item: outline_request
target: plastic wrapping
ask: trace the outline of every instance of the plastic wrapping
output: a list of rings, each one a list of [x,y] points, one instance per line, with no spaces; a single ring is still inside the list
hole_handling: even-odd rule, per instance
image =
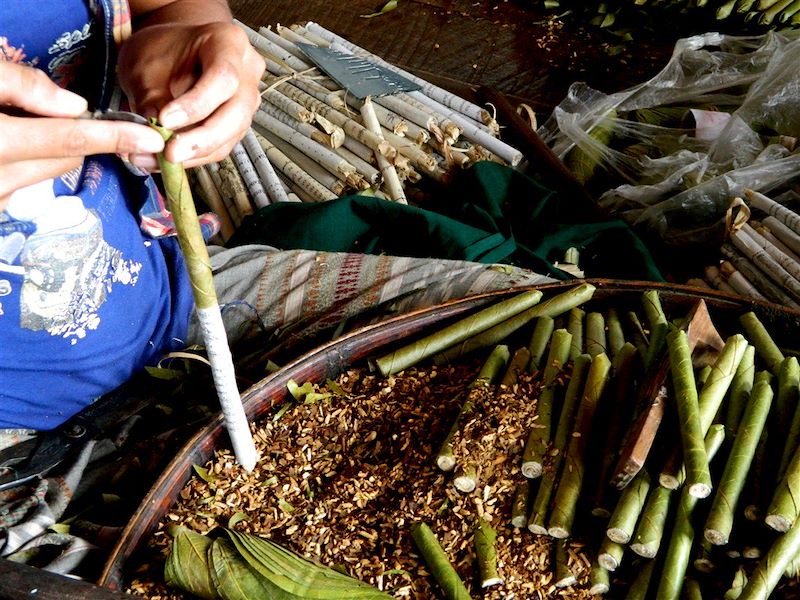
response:
[[[794,154],[793,139],[800,135],[800,31],[771,32],[758,36],[733,36],[709,33],[679,40],[667,65],[649,81],[616,93],[605,94],[580,83],[573,84],[567,95],[537,131],[540,136],[571,169],[578,159],[581,167],[577,172],[593,191],[602,207],[667,245],[708,244],[722,241],[726,211],[735,197],[746,187],[762,192],[777,191],[800,173],[800,157]],[[714,118],[714,112],[727,114]]]

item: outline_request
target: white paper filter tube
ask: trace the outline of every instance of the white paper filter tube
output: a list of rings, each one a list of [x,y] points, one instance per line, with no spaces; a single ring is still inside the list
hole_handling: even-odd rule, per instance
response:
[[[237,461],[246,471],[252,471],[257,461],[257,454],[254,442],[242,404],[236,381],[234,366],[219,306],[207,308],[197,308],[198,321],[211,366],[214,383],[219,399],[227,431],[229,435]]]

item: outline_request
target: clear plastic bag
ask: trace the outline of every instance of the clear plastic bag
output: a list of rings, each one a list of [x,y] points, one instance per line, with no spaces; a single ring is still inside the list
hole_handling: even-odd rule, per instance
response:
[[[708,244],[721,239],[726,211],[731,201],[745,186],[763,192],[778,189],[796,176],[800,161],[788,144],[774,143],[779,137],[800,137],[800,31],[773,32],[758,36],[730,36],[712,32],[679,40],[667,65],[651,80],[614,94],[604,94],[581,83],[573,84],[564,99],[537,131],[540,136],[567,165],[580,156],[583,174],[593,174],[588,180],[601,206],[667,244]],[[697,126],[698,111],[723,111],[730,114],[711,130]],[[673,117],[655,125],[641,121],[673,111]]]

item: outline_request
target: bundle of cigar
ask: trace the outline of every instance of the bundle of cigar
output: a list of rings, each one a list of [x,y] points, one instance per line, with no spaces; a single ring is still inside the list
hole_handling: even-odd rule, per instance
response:
[[[784,306],[800,309],[800,215],[791,208],[796,196],[792,190],[773,198],[754,190],[744,189],[744,199],[736,198],[734,204],[744,217],[732,223],[727,241],[721,246],[719,263],[706,266],[702,277],[691,280],[693,284],[720,290],[758,300],[778,303]]]
[[[254,47],[265,59],[267,68],[261,84],[263,100],[250,130],[225,160],[192,170],[191,177],[198,194],[223,221],[222,239],[227,239],[246,216],[266,205],[279,202],[320,202],[351,194],[370,195],[407,204],[409,191],[426,178],[446,185],[453,173],[478,161],[489,160],[516,167],[523,161],[523,153],[499,139],[500,127],[491,112],[391,64],[311,21],[304,25],[263,27],[257,31],[239,22]],[[305,43],[373,64],[415,84],[413,90],[360,99],[319,69],[301,48]]]

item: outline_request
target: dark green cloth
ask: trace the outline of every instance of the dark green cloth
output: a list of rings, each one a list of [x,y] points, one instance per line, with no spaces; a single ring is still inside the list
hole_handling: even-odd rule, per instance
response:
[[[571,277],[551,264],[562,260],[566,249],[574,246],[580,253],[580,266],[588,277],[663,281],[662,277],[645,245],[625,223],[619,220],[596,220],[589,211],[518,171],[492,162],[481,162],[459,173],[454,180],[422,208],[404,205],[372,197],[355,195],[320,203],[283,203],[266,206],[245,219],[228,246],[261,243],[284,249],[301,249],[466,260],[484,263],[505,263],[527,268],[562,279]]]

